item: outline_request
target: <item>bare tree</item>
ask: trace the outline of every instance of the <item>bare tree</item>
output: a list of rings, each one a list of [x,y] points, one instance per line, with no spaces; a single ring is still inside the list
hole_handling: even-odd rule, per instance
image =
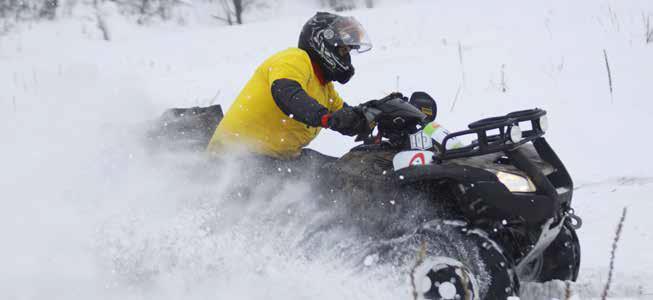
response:
[[[225,21],[229,25],[233,25],[232,16],[232,11],[229,5],[229,0],[221,0],[222,9],[224,14],[225,14],[225,18],[219,17],[221,16],[214,15],[214,18]]]
[[[10,0],[0,0],[0,18],[4,18],[3,19],[7,17],[11,14],[12,6],[12,1]]]
[[[102,0],[94,0],[94,3],[93,3],[95,11],[96,21],[96,25],[102,34],[104,40],[106,41],[110,41],[111,39],[109,28],[104,18],[100,5]]]
[[[339,12],[342,11],[350,10],[356,8],[356,4],[355,0],[322,0],[322,5],[333,9],[334,10]],[[369,1],[371,0],[366,0]]]
[[[45,0],[42,7],[41,6],[40,13],[39,12],[40,17],[45,18],[52,20],[56,17],[56,12],[59,3],[58,0]]]
[[[221,0],[221,4],[224,17],[216,15],[213,15],[214,18],[221,20],[225,22],[230,25],[234,25],[234,21],[237,24],[243,24],[242,14],[244,13],[247,8],[251,6],[255,2],[252,0]]]
[[[136,13],[139,17],[137,23],[143,24],[152,19],[160,18],[162,20],[169,20],[172,16],[172,10],[180,4],[185,3],[185,1],[179,0],[111,0],[125,7],[136,7]],[[123,8],[123,13],[129,14],[135,9]]]
[[[31,20],[35,19],[39,17],[39,11],[41,10],[42,4],[40,1],[26,0],[0,0],[0,17],[7,19],[12,19],[15,21],[20,21]]]
[[[41,19],[53,19],[56,17],[56,13],[60,0],[0,0],[0,19],[2,19],[5,24],[17,22],[27,21]]]
[[[234,8],[234,13],[238,24],[242,24],[243,3],[243,1],[241,0],[232,0]]]

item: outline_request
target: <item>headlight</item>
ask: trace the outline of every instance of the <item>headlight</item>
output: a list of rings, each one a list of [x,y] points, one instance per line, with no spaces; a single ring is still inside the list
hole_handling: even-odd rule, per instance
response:
[[[539,123],[540,129],[544,132],[546,132],[548,129],[548,118],[546,116],[542,116],[541,118],[540,116]]]
[[[521,141],[522,139],[522,133],[521,128],[517,125],[513,125],[515,126],[510,127],[509,132],[510,139],[513,143],[517,143]]]
[[[496,171],[496,175],[501,183],[505,185],[507,189],[511,192],[534,192],[537,190],[531,180],[525,177],[518,175],[510,173],[500,171]]]

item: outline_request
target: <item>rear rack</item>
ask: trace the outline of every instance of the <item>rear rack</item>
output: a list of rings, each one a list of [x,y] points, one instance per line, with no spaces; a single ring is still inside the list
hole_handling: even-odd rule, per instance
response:
[[[442,143],[442,150],[440,154],[436,155],[436,160],[444,160],[482,155],[486,154],[512,150],[526,143],[534,140],[544,135],[546,128],[543,127],[542,117],[546,115],[546,111],[538,108],[535,109],[516,111],[503,116],[487,118],[472,123],[468,125],[469,129],[448,134],[444,139]],[[447,143],[455,138],[467,135],[476,135],[477,138],[470,145],[453,149],[447,149]],[[510,139],[510,129],[522,122],[531,122],[531,130],[522,131],[522,140],[515,143]],[[493,134],[488,131],[499,130],[499,134]]]

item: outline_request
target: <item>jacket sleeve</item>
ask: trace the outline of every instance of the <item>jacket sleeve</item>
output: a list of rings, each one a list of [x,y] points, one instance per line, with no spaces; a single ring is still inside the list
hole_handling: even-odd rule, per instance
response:
[[[322,116],[330,112],[327,108],[319,104],[316,100],[309,96],[299,83],[294,80],[286,78],[273,80],[271,87],[272,96],[276,104],[281,110],[285,114],[298,121],[313,127],[320,127]]]
[[[304,88],[307,84],[313,73],[312,65],[301,57],[289,56],[280,59],[271,66],[268,73],[270,87],[273,99],[282,112],[287,115],[298,121],[313,127],[320,127],[321,122],[321,118],[324,114],[328,113],[329,109],[319,104],[317,100],[308,95]]]

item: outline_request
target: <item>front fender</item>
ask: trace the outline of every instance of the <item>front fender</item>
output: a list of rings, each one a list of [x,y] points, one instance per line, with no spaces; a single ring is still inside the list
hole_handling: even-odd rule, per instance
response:
[[[546,195],[534,193],[514,193],[509,191],[498,179],[495,174],[483,169],[452,164],[430,164],[411,167],[395,171],[395,179],[400,185],[423,184],[424,182],[436,184],[443,181],[447,181],[458,185],[460,192],[458,201],[461,206],[461,210],[467,214],[472,220],[481,217],[489,217],[497,220],[508,219],[520,219],[531,225],[538,225],[555,216],[558,203]]]

